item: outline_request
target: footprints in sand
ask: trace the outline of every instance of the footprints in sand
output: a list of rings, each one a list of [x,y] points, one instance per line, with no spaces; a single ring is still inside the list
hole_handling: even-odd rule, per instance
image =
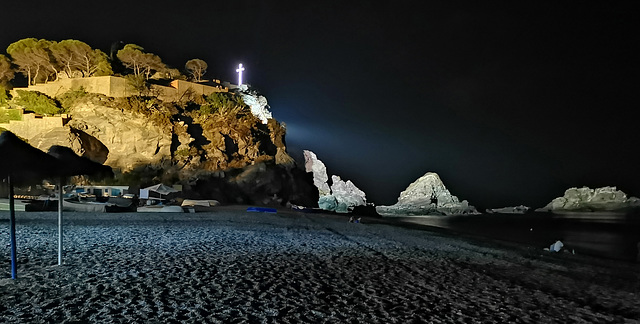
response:
[[[613,280],[598,278],[613,285],[593,287],[588,273],[601,273],[592,269],[575,278],[565,273],[571,266],[559,267],[509,251],[484,247],[439,234],[381,225],[352,226],[341,218],[282,215],[246,215],[242,213],[219,213],[207,215],[161,215],[115,214],[93,220],[84,215],[67,214],[71,226],[65,227],[65,267],[56,267],[55,222],[35,214],[21,219],[19,238],[22,280],[0,284],[0,317],[9,322],[163,322],[336,323],[351,322],[376,323],[431,322],[435,323],[588,321],[594,318],[614,321],[640,317],[637,291],[626,291]],[[580,293],[580,298],[558,294],[563,289]],[[626,304],[617,305],[611,300],[623,300]]]

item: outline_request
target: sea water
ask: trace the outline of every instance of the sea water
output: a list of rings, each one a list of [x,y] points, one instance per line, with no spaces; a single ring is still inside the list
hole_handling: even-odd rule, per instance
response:
[[[491,214],[452,216],[424,216],[402,217],[400,220],[417,224],[444,228],[457,232],[501,240],[521,243],[542,249],[549,246],[558,240],[563,241],[565,251],[608,258],[632,261],[640,261],[640,216],[638,212],[630,213],[599,212],[558,214],[533,212],[525,214]]]

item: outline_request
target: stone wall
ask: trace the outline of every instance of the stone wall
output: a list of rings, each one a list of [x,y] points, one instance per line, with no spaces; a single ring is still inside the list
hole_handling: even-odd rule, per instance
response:
[[[87,92],[101,94],[112,97],[125,97],[137,94],[128,85],[128,80],[122,77],[108,76],[97,76],[99,77],[79,78],[63,79],[43,84],[31,85],[25,88],[14,88],[11,92],[14,97],[17,90],[37,91],[45,94],[50,97],[55,97],[64,93],[69,90],[74,90],[83,87]],[[228,92],[228,88],[221,86],[214,86],[180,80],[175,80],[171,82],[170,86],[152,85],[152,91],[156,93],[161,100],[170,101],[176,101],[180,99],[185,92],[190,91],[196,94],[203,95],[207,95],[214,92]]]
[[[172,88],[176,89],[178,94],[181,95],[188,91],[192,91],[196,94],[204,95],[208,95],[215,92],[228,92],[228,88],[220,86],[214,86],[198,83],[190,82],[182,80],[173,80],[170,84]]]
[[[100,76],[98,77],[61,79],[56,81],[42,84],[31,85],[26,88],[14,88],[12,91],[12,95],[16,95],[16,90],[38,91],[45,94],[50,97],[55,97],[64,93],[69,90],[83,88],[88,92],[101,94],[113,97],[124,97],[134,95],[127,85],[127,81],[125,78],[109,76]]]
[[[39,134],[45,132],[58,128],[62,128],[69,120],[68,116],[64,114],[60,116],[45,117],[34,114],[24,114],[21,121],[12,120],[5,124],[0,124],[0,127],[12,132],[20,137],[30,140]]]

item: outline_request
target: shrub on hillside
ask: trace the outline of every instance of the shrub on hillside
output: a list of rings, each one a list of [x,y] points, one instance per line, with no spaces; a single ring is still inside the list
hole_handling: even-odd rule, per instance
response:
[[[130,74],[123,77],[127,80],[128,87],[130,91],[131,91],[138,96],[145,96],[149,94],[150,88],[144,75],[138,75]]]
[[[173,115],[177,113],[176,109],[169,103],[165,103],[154,97],[131,96],[133,97],[129,97],[117,98],[114,102],[114,107],[117,108],[143,115],[157,125],[164,127],[167,127],[171,125],[171,119]]]
[[[74,104],[88,97],[89,93],[82,87],[78,88],[80,89],[73,90],[69,90],[61,95],[56,97],[62,108],[66,112],[68,112]]]
[[[0,123],[9,123],[10,120],[22,120],[21,111],[17,109],[8,109],[0,108]]]
[[[243,110],[248,107],[240,97],[231,93],[214,92],[210,94],[205,97],[205,103],[201,105],[199,110],[202,115],[209,115],[219,111],[224,110],[228,111],[234,109],[238,109]]]
[[[0,107],[4,107],[8,106],[8,101],[9,103],[10,97],[8,91],[1,86],[0,87]]]
[[[14,103],[38,114],[47,115],[51,115],[60,114],[63,110],[59,106],[57,102],[53,99],[40,92],[34,91],[17,90],[18,97],[12,99]]]

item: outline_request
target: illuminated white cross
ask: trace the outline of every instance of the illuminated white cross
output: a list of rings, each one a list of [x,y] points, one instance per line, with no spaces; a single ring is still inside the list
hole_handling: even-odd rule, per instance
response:
[[[239,64],[238,69],[236,69],[236,73],[237,71],[239,75],[239,78],[238,85],[242,85],[242,71],[244,71],[245,70],[242,64]]]

